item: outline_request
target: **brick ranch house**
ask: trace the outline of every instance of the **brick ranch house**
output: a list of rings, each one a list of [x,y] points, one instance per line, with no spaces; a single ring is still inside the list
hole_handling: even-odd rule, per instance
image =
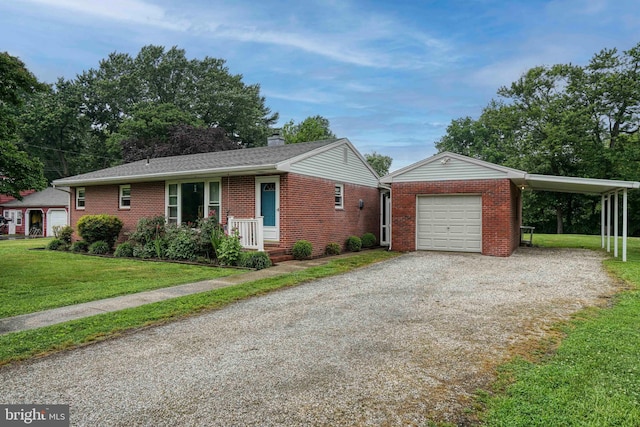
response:
[[[0,199],[0,215],[9,220],[4,228],[3,233],[11,235],[40,236],[53,236],[53,226],[68,226],[69,210],[69,189],[65,187],[54,188],[50,187],[42,191],[35,192],[32,190],[22,193],[23,199],[19,200],[11,198]]]
[[[328,242],[336,242],[343,246],[349,236],[372,232],[379,238],[380,212],[379,177],[348,139],[339,139],[284,145],[282,138],[272,137],[267,147],[262,147],[143,160],[54,181],[55,186],[68,186],[71,190],[70,224],[74,227],[80,217],[89,214],[113,214],[125,223],[119,240],[124,240],[127,233],[133,231],[139,218],[164,215],[169,223],[187,223],[215,215],[222,224],[239,228],[245,247],[290,253],[293,244],[303,238],[313,244],[313,256],[322,255]]]

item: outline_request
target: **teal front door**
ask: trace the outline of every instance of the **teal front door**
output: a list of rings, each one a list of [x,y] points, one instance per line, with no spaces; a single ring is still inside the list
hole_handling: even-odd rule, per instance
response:
[[[280,181],[279,176],[271,176],[269,177],[256,177],[256,217],[263,216],[264,241],[279,241],[279,185]]]

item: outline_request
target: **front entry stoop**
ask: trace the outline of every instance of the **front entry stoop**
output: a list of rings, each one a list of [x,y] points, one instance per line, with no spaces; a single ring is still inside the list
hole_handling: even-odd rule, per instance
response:
[[[281,247],[276,243],[272,244],[268,243],[265,243],[265,252],[266,252],[274,265],[280,262],[293,260],[293,256],[290,254],[288,254],[286,249]]]

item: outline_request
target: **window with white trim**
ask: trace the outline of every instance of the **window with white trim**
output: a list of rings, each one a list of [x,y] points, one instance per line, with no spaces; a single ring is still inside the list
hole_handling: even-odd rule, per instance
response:
[[[216,217],[219,223],[222,215],[221,210],[221,185],[220,181],[213,181],[208,183],[209,188],[208,193],[208,210],[207,217]]]
[[[85,187],[79,187],[77,188],[76,189],[76,209],[80,210],[84,210],[85,208]]]
[[[344,207],[344,185],[342,184],[335,184],[335,209],[343,209]]]
[[[178,190],[179,184],[168,184],[167,199],[167,222],[170,224],[178,224],[178,206]]]
[[[22,211],[17,211],[16,214],[16,226],[22,226],[23,215]]]
[[[131,201],[131,186],[129,185],[120,185],[119,194],[119,208],[122,209],[130,209]]]

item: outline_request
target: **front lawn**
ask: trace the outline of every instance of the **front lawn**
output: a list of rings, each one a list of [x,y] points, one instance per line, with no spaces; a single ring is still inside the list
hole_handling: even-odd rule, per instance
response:
[[[237,274],[239,270],[157,262],[147,262],[118,258],[108,258],[89,256],[66,252],[32,249],[45,247],[51,239],[31,239],[27,240],[0,240],[0,318],[7,317],[122,295]]]
[[[613,298],[611,307],[587,310],[577,314],[572,322],[558,327],[565,336],[556,350],[549,348],[549,354],[533,361],[529,361],[519,358],[502,367],[496,389],[491,394],[480,393],[480,399],[486,407],[484,422],[489,426],[639,426],[640,420],[640,239],[630,238],[628,242],[628,262],[624,263],[611,257],[603,262],[605,266],[613,275],[625,280],[629,288]],[[600,236],[548,235],[535,235],[534,243],[541,246],[587,248],[602,251]]]

